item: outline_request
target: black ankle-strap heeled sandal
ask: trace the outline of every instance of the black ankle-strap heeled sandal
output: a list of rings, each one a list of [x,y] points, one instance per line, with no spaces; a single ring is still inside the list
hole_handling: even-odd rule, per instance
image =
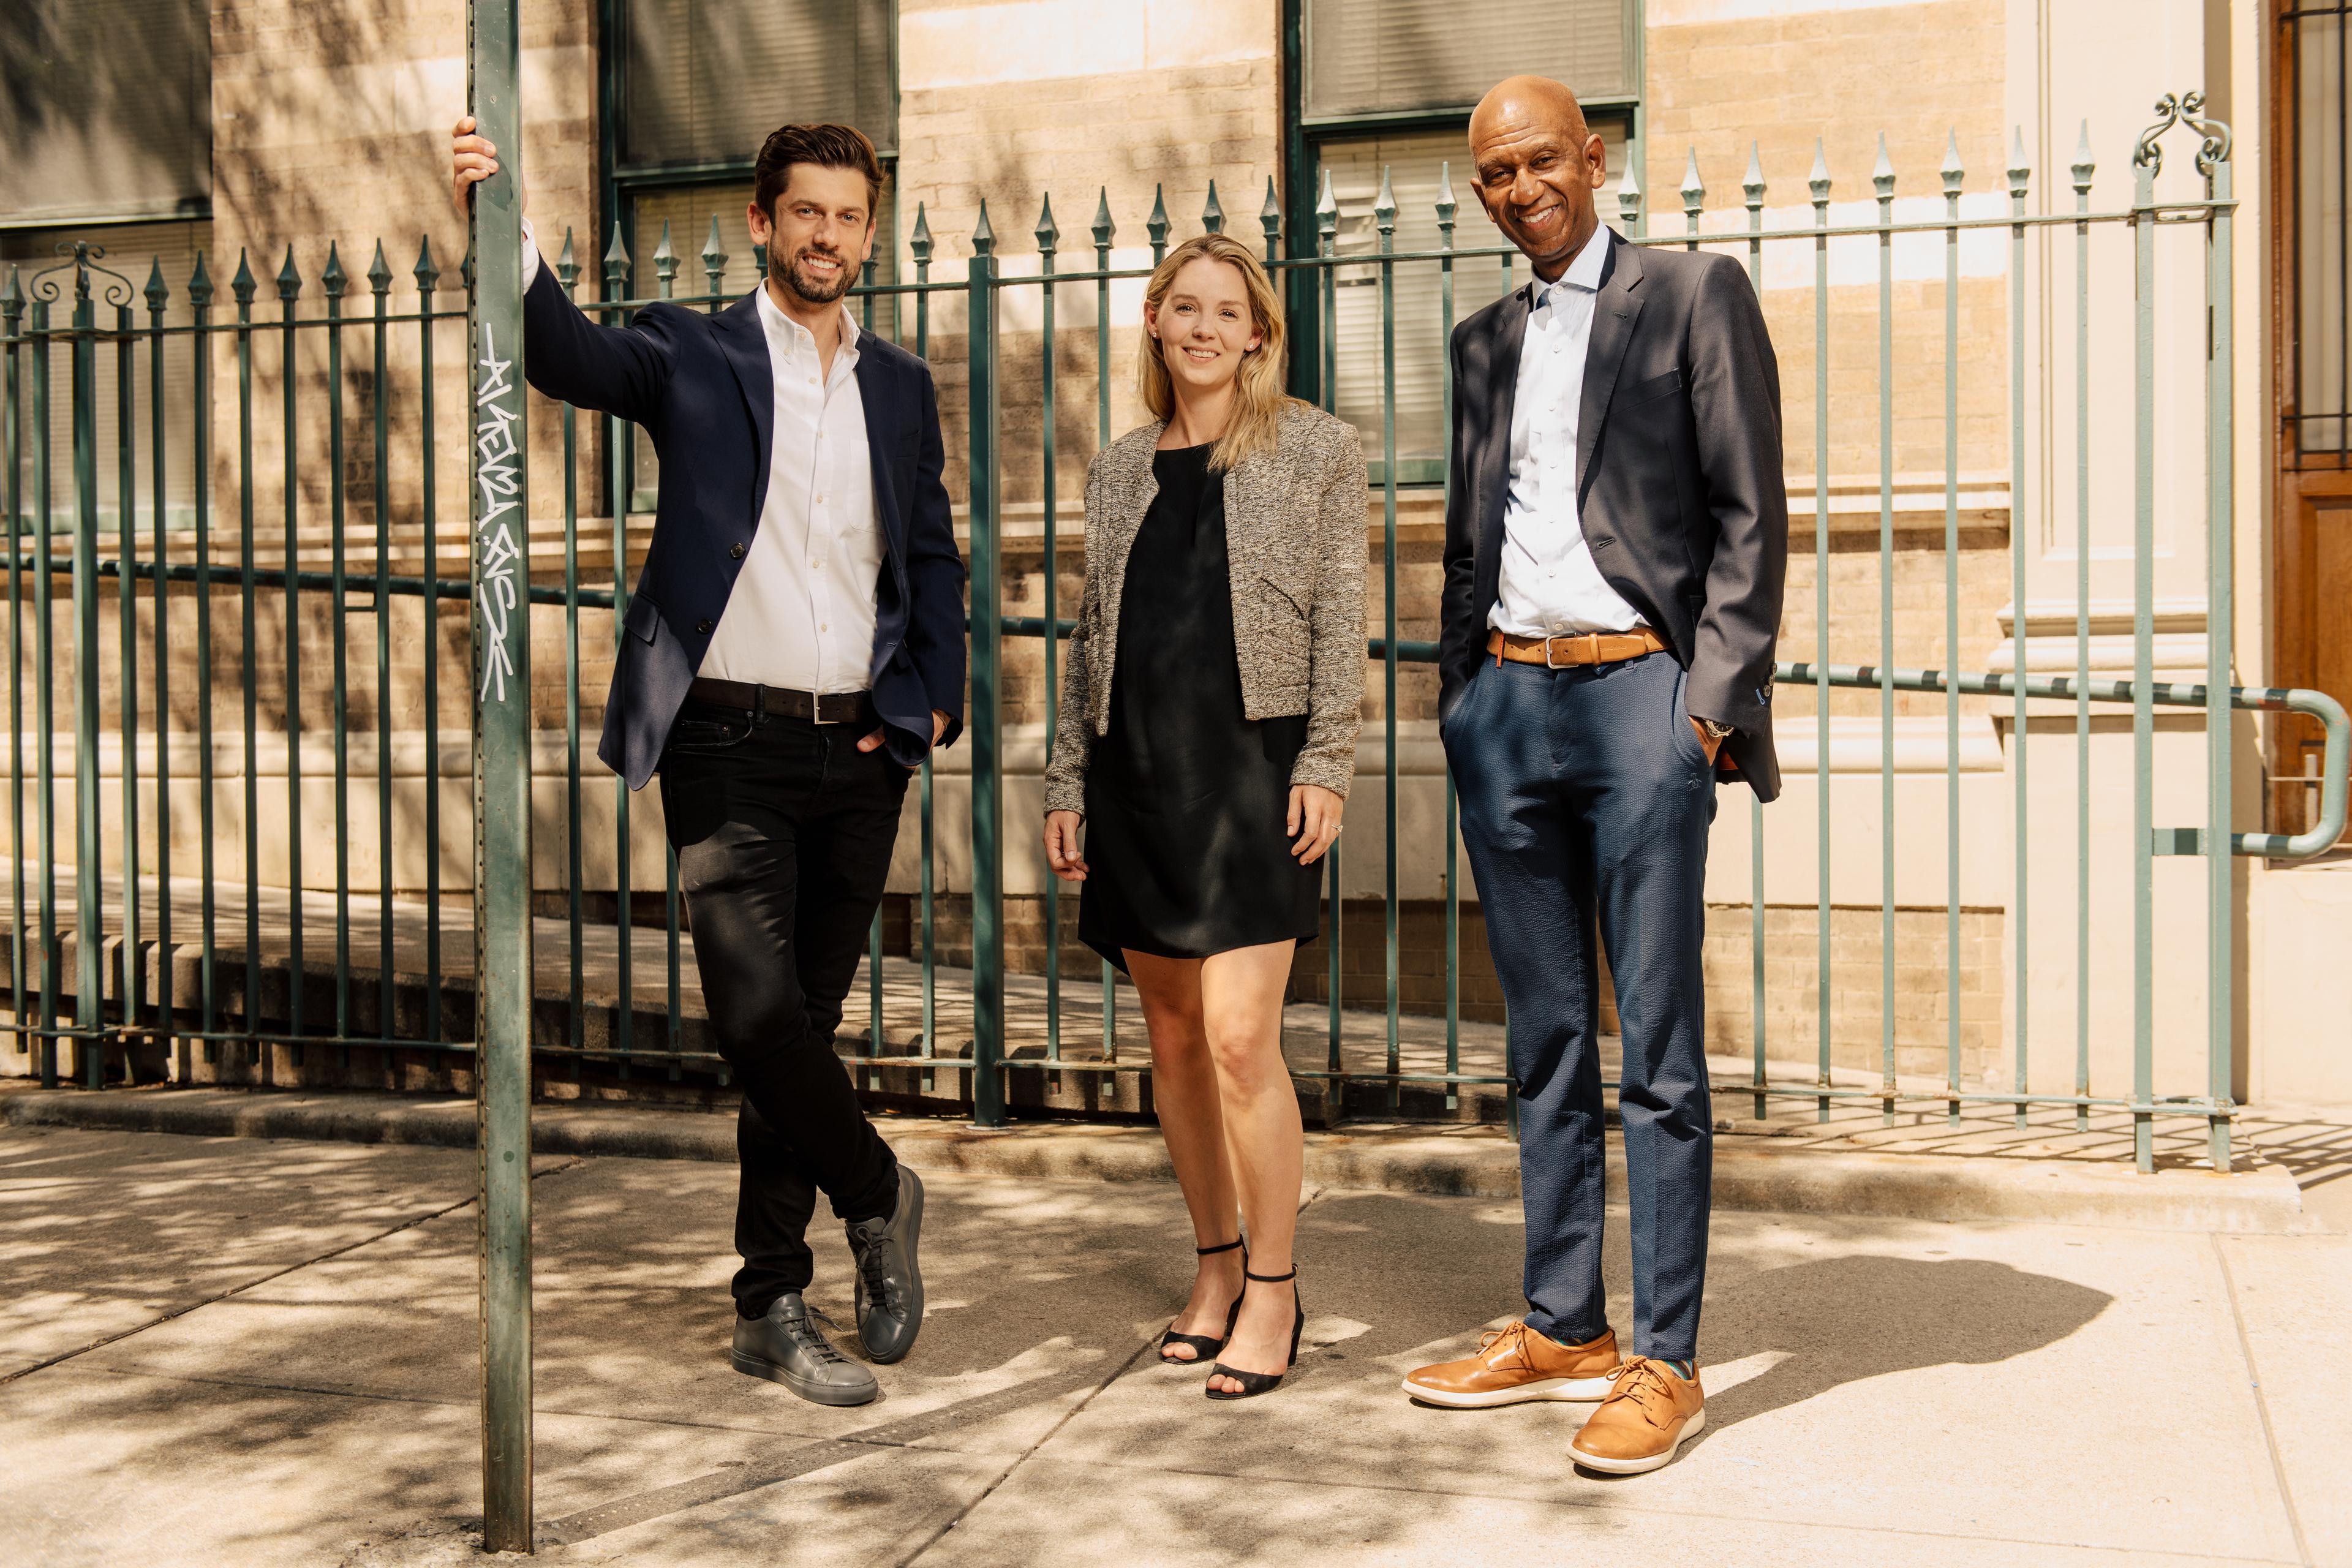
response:
[[[1274,1391],[1283,1381],[1288,1370],[1297,1364],[1303,1325],[1303,1302],[1294,1283],[1294,1322],[1287,1361],[1284,1372],[1264,1373],[1236,1369],[1217,1362],[1211,1369],[1211,1383],[1221,1376],[1232,1379],[1242,1384],[1239,1392],[1221,1390],[1210,1385],[1203,1390],[1211,1400],[1234,1400],[1257,1396]],[[1244,1267],[1244,1279],[1270,1283],[1297,1280],[1297,1268],[1281,1276],[1270,1276],[1253,1273]]]
[[[1163,1335],[1159,1347],[1160,1359],[1168,1365],[1193,1365],[1220,1352],[1232,1335],[1242,1303],[1242,1295],[1237,1293],[1230,1310],[1222,1337],[1180,1333],[1171,1327]],[[1211,1247],[1196,1248],[1196,1255],[1202,1257],[1221,1254],[1239,1248],[1243,1249],[1246,1275],[1246,1258],[1245,1238],[1238,1238],[1233,1242]],[[1189,1360],[1167,1356],[1166,1351],[1176,1344],[1191,1348],[1194,1355]]]

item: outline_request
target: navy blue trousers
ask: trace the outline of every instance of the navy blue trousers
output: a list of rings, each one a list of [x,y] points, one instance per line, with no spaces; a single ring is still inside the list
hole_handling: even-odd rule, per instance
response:
[[[1462,827],[1508,1015],[1508,1058],[1517,1088],[1527,1247],[1525,1287],[1530,1325],[1562,1342],[1589,1341],[1608,1327],[1601,1269],[1604,1189],[1603,1113],[1598,1046],[1597,934],[1607,953],[1624,1042],[1620,1100],[1629,1191],[1635,1353],[1671,1359],[1696,1357],[1710,1204],[1711,1118],[1705,1056],[1702,970],[1703,875],[1715,801],[1714,776],[1684,708],[1684,671],[1666,653],[1618,663],[1561,669],[1486,659],[1441,726],[1460,796]]]

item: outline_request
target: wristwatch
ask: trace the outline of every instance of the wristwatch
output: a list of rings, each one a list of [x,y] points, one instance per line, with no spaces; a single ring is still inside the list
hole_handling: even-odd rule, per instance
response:
[[[1728,739],[1735,731],[1736,726],[1700,717],[1697,721],[1711,741],[1719,745]]]

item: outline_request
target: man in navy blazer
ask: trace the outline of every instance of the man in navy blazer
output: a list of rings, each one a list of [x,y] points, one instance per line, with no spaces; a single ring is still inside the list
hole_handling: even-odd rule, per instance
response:
[[[872,247],[881,170],[869,140],[847,125],[789,125],[760,151],[747,226],[768,259],[761,287],[712,314],[654,303],[622,329],[593,323],[570,301],[526,235],[525,370],[543,395],[635,422],[653,437],[661,479],[647,560],[626,605],[598,754],[635,789],[658,773],[711,1027],[741,1089],[734,1366],[823,1405],[863,1405],[879,1391],[872,1373],[838,1353],[802,1300],[814,1265],[804,1234],[820,1190],[846,1226],[855,1259],[857,1337],[871,1361],[895,1363],[911,1349],[924,1309],[918,1258],[923,1193],[865,1117],[833,1040],[886,879],[909,773],[960,731],[965,674],[963,566],[953,535],[935,388],[924,361],[859,328],[843,299]],[[467,118],[453,135],[455,194],[461,209],[497,156]]]

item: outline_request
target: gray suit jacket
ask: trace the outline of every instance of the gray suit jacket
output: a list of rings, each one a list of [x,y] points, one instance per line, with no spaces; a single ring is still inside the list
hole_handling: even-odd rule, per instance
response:
[[[1723,752],[1764,801],[1780,793],[1769,706],[1788,546],[1778,367],[1757,298],[1740,261],[1726,255],[1633,247],[1603,229],[1611,249],[1596,303],[1579,416],[1578,489],[1580,523],[1601,574],[1666,641],[1685,670],[1689,713],[1737,727]],[[1454,389],[1440,649],[1441,711],[1451,710],[1486,647],[1488,614],[1497,599],[1516,383],[1533,288],[1523,287],[1460,323],[1450,344]]]
[[[1307,714],[1307,739],[1292,770],[1292,783],[1321,785],[1345,797],[1352,782],[1366,664],[1363,604],[1368,496],[1360,437],[1353,427],[1310,406],[1293,403],[1283,414],[1276,448],[1253,456],[1225,474],[1223,497],[1234,637],[1246,718]],[[1068,647],[1045,790],[1045,810],[1085,811],[1085,781],[1094,741],[1108,729],[1127,556],[1158,489],[1152,460],[1164,424],[1153,420],[1099,451],[1089,467],[1086,492],[1087,540],[1084,598]]]

